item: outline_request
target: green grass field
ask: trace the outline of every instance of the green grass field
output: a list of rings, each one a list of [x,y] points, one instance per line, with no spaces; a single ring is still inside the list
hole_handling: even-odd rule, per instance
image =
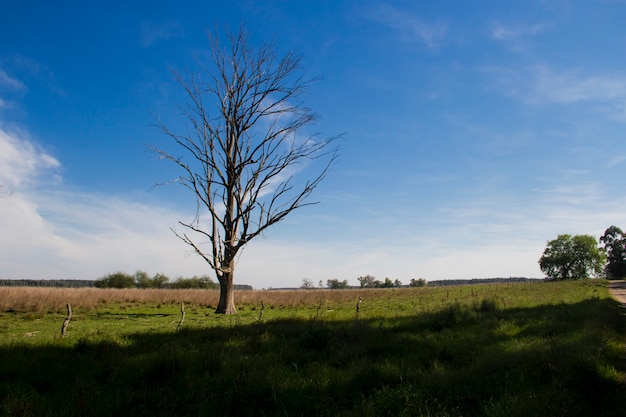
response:
[[[186,317],[180,331],[175,331],[180,319],[180,307],[169,292],[154,293],[169,300],[147,298],[140,292],[123,295],[106,291],[94,298],[80,295],[72,303],[74,313],[65,338],[60,337],[61,325],[66,314],[61,301],[50,301],[54,294],[36,295],[42,302],[29,304],[27,290],[4,295],[0,320],[0,416],[496,416],[624,416],[626,333],[620,306],[609,297],[605,280],[571,281],[413,289],[310,291],[241,293],[238,316],[214,316],[210,301],[198,301],[210,293],[180,293],[179,300],[186,303]],[[359,314],[355,308],[359,295],[364,297]],[[59,289],[67,299],[78,294]],[[261,300],[266,307],[260,319]]]

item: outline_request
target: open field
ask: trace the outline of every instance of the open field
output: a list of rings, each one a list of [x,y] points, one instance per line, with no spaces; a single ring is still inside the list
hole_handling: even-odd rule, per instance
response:
[[[336,416],[552,416],[623,415],[626,339],[624,320],[617,302],[609,297],[606,280],[570,281],[435,288],[354,290],[245,291],[237,292],[238,316],[213,315],[218,292],[203,290],[115,290],[89,289],[0,288],[0,416],[183,416],[187,415]],[[66,339],[59,336],[67,302],[74,308]],[[182,301],[187,312],[181,330],[177,332]],[[363,297],[359,314],[355,310],[359,296]]]

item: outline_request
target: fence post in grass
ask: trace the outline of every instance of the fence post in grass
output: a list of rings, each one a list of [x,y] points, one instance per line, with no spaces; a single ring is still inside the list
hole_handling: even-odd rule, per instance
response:
[[[185,314],[184,304],[185,303],[181,302],[181,319],[177,326],[176,331],[178,331],[183,323],[184,322]]]
[[[320,300],[317,310],[315,318],[312,320],[314,321],[318,319],[320,314],[320,311],[322,307],[323,303],[323,301],[325,300],[321,299]]]
[[[362,297],[360,295],[357,303],[356,306],[356,313],[359,313],[360,311],[360,306],[362,301]]]
[[[67,313],[68,313],[63,323],[61,331],[61,336],[63,339],[66,335],[66,331],[72,317],[72,313],[71,306],[69,303],[66,305],[67,309]]]
[[[259,314],[259,319],[257,320],[261,321],[263,318],[264,311],[265,309],[265,305],[263,301],[261,301],[261,308]]]

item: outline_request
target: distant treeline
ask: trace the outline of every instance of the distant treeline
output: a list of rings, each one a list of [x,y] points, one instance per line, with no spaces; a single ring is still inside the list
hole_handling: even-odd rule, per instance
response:
[[[205,276],[199,277],[184,278],[180,277],[171,282],[165,276],[158,274],[154,277],[150,278],[140,272],[134,275],[126,274],[117,272],[96,280],[73,280],[61,279],[55,280],[13,279],[0,279],[0,286],[52,287],[59,288],[81,288],[88,287],[111,288],[150,288],[173,289],[199,288],[210,289],[218,289],[219,285]],[[428,286],[450,286],[501,283],[537,282],[544,279],[519,277],[510,277],[508,278],[484,278],[462,279],[435,280],[426,282]],[[252,285],[235,284],[235,290],[253,290]]]
[[[93,287],[95,286],[95,281],[91,280],[69,280],[65,279],[53,280],[14,279],[2,279],[0,282],[0,286],[15,286],[38,287],[74,288]]]
[[[111,276],[109,276],[96,280],[69,280],[65,279],[53,280],[15,279],[0,279],[0,286],[11,287],[38,287],[61,288],[147,288],[174,289],[219,289],[219,284],[207,281],[199,277],[185,278],[179,278],[172,282],[165,282],[160,286],[138,286],[136,282],[127,282],[121,285],[121,282],[112,282],[108,280]],[[252,290],[253,286],[242,284],[234,284],[235,290]]]
[[[499,283],[508,283],[531,282],[535,282],[540,281],[545,279],[534,278],[516,277],[511,277],[507,278],[485,278],[463,279],[436,280],[432,281],[428,281],[428,286],[447,286],[470,285],[484,284]]]
[[[164,274],[158,273],[151,277],[145,271],[137,271],[134,275],[119,271],[107,275],[95,281],[95,287],[100,288],[136,288],[145,289],[149,288],[164,289],[219,289],[220,285],[212,280],[208,275],[188,277],[179,277],[172,281]],[[246,285],[234,285],[235,290],[253,290],[252,286]]]

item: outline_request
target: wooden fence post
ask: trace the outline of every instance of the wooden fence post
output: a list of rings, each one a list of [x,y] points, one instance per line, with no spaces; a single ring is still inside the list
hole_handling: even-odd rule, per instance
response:
[[[63,339],[66,335],[66,331],[72,317],[72,313],[71,306],[69,303],[66,305],[67,309],[67,313],[68,313],[63,323],[61,331],[61,336]]]
[[[185,313],[184,304],[185,303],[181,302],[181,319],[177,326],[176,331],[178,331],[183,323],[185,318]]]

